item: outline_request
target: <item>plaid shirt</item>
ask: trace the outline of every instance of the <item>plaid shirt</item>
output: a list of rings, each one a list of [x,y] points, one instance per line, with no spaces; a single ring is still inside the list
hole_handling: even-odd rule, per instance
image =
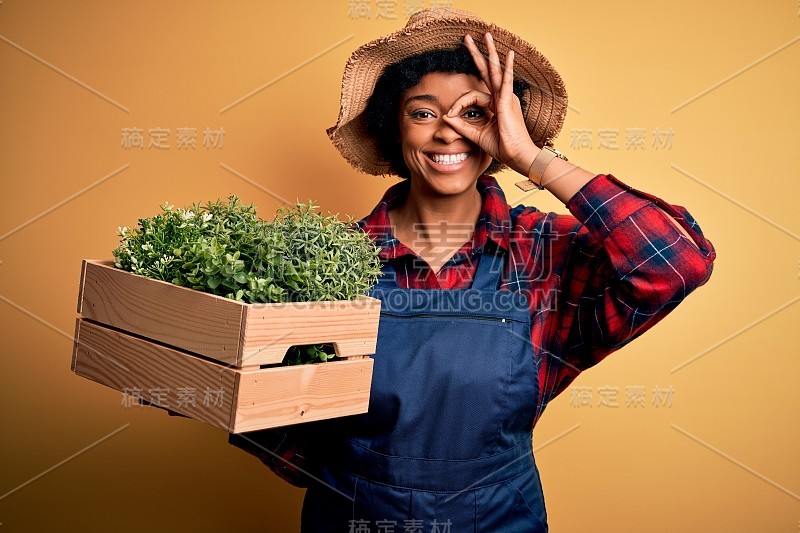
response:
[[[478,253],[499,248],[507,252],[501,290],[523,291],[528,295],[532,319],[531,336],[539,361],[539,398],[531,398],[531,407],[536,409],[534,425],[548,404],[580,374],[655,325],[696,288],[706,283],[712,271],[716,251],[688,210],[628,186],[610,174],[598,174],[587,183],[565,204],[571,214],[546,213],[528,205],[509,206],[497,181],[490,175],[481,175],[476,184],[484,202],[471,240],[463,245],[436,275],[424,260],[393,236],[387,211],[402,204],[409,191],[406,180],[390,187],[370,214],[353,225],[366,231],[381,249],[380,259],[393,262],[400,287],[431,289],[468,289],[476,270]],[[305,488],[310,481],[301,470],[314,471],[312,443],[324,442],[324,421],[230,436],[229,442],[257,456],[286,482]],[[669,213],[693,237],[690,241],[663,213]],[[268,448],[285,460],[280,460],[262,448]]]

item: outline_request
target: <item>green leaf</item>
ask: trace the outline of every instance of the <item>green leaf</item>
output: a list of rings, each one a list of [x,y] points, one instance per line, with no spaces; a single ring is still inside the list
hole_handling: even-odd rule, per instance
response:
[[[281,206],[271,221],[259,218],[253,205],[244,205],[234,193],[224,199],[192,204],[191,209],[198,217],[184,221],[179,210],[168,209],[164,203],[156,216],[138,219],[138,227],[119,233],[121,243],[113,252],[116,268],[124,268],[157,279],[171,280],[175,284],[247,301],[277,302],[346,299],[365,293],[380,277],[379,249],[368,234],[348,221],[343,223],[336,215],[322,216],[312,200]],[[327,361],[333,356],[317,346],[302,351],[302,360]],[[156,263],[164,256],[172,256],[175,260]],[[202,223],[202,214],[212,215],[206,224]]]

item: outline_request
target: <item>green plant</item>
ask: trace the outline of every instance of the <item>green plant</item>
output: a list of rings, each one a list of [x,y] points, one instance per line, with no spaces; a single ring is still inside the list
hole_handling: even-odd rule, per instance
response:
[[[338,215],[324,216],[313,211],[316,207],[310,201],[307,205],[298,203],[294,208],[281,207],[274,220],[269,225],[267,250],[279,258],[278,262],[270,261],[275,268],[266,270],[276,284],[285,289],[288,301],[346,300],[355,298],[367,292],[376,283],[381,272],[378,257],[379,250],[365,232],[353,229],[350,225],[338,220]]]
[[[204,205],[195,203],[188,208],[176,208],[166,202],[161,205],[161,213],[138,220],[138,228],[117,227],[120,243],[113,251],[115,266],[141,275],[249,303],[267,303],[354,299],[367,293],[380,276],[379,249],[365,232],[352,224],[352,218],[341,222],[336,215],[325,216],[316,212],[313,202],[297,203],[292,207],[282,206],[271,222],[259,218],[253,205],[245,206],[233,193],[226,201],[208,202]],[[328,345],[306,345],[297,353],[288,352],[284,363],[295,364],[324,361],[334,356],[322,350]]]
[[[288,351],[282,363],[289,365],[304,364],[313,363],[319,361],[324,362],[335,357],[335,355],[328,352],[324,349],[333,350],[332,345],[326,344],[315,344],[311,345],[292,346]]]

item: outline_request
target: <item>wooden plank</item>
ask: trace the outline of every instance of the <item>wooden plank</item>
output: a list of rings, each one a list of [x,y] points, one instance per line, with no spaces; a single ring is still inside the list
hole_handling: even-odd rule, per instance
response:
[[[73,346],[71,360],[71,370],[74,372],[76,368],[76,363],[78,350],[79,340],[80,323],[81,319],[80,318],[76,318],[74,333],[73,342]]]
[[[258,371],[240,371],[233,423],[234,433],[364,413],[368,412],[373,363],[373,358],[365,356],[348,360],[304,365],[275,367]]]
[[[246,307],[242,345],[243,358],[239,365],[280,363],[291,346],[308,344],[333,343],[337,357],[348,357],[375,353],[379,323],[381,300],[372,297],[362,296],[353,300],[302,302],[263,304],[251,304]]]
[[[247,370],[232,368],[198,356],[82,318],[77,318],[72,370],[78,375],[131,395],[135,390],[145,400],[162,405],[187,416],[236,433],[362,413],[368,410],[373,361],[369,356],[358,356],[346,360],[307,365],[296,365]],[[195,401],[178,404],[178,389],[193,390]],[[204,401],[206,389],[213,392],[222,391],[219,405]],[[166,391],[164,397],[159,397],[158,391]]]
[[[355,300],[245,304],[223,297],[149,278],[116,268],[111,260],[88,260],[84,260],[79,308],[84,317],[237,367],[256,368],[262,365],[280,363],[291,346],[328,343],[333,344],[336,355],[343,358],[375,353],[379,323],[381,300],[364,295]]]
[[[81,285],[81,312],[84,317],[156,340],[163,343],[206,356],[227,364],[238,365],[241,359],[239,343],[244,304],[231,299],[153,279],[116,268],[111,260],[84,260],[85,273]]]
[[[231,427],[231,418],[235,380],[237,371],[188,353],[121,332],[111,328],[79,318],[76,353],[74,371],[79,375],[117,390],[131,394],[136,390],[146,400],[156,403],[190,417],[227,430]],[[184,389],[187,398],[189,389],[194,389],[194,405],[187,401],[185,405],[178,405],[179,389]],[[212,397],[206,401],[205,395],[207,390],[211,391]],[[163,398],[158,392],[167,390]]]
[[[77,310],[78,313],[81,313],[82,309],[83,294],[84,282],[85,284],[86,267],[87,261],[83,260],[81,264],[81,270],[78,295]]]

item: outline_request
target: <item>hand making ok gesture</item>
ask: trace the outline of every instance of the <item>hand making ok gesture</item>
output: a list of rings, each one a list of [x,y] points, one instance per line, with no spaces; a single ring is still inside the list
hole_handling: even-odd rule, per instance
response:
[[[509,51],[506,57],[505,71],[501,70],[500,60],[490,33],[487,32],[484,37],[489,56],[488,61],[478,49],[470,35],[465,36],[464,41],[490,93],[474,90],[459,98],[443,119],[459,133],[477,145],[487,153],[516,171],[526,176],[534,154],[538,151],[528,133],[518,97],[513,92],[513,72],[514,50]],[[489,120],[479,126],[467,122],[459,116],[461,109],[476,105],[484,109]]]

